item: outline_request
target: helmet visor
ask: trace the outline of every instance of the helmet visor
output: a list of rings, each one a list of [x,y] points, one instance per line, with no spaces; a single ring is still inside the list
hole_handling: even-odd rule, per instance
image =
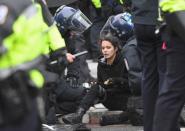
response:
[[[111,22],[112,16],[110,16],[102,28],[100,32],[100,38],[101,38],[105,35],[109,33],[114,33],[111,26]]]
[[[71,26],[72,27],[73,27],[75,31],[79,31],[77,32],[82,33],[89,28],[92,24],[90,20],[79,10],[72,16],[71,20],[71,24],[70,22]]]

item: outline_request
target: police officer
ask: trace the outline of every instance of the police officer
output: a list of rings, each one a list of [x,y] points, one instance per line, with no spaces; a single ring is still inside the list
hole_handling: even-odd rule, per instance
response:
[[[184,97],[185,89],[185,76],[184,78],[185,71],[184,67],[185,63],[184,55],[185,51],[185,41],[184,37],[185,27],[184,21],[185,17],[185,1],[183,0],[176,1],[170,0],[166,0],[168,1],[161,0],[160,3],[161,10],[162,10],[164,15],[164,19],[167,25],[166,26],[164,30],[165,30],[167,36],[165,40],[166,40],[167,47],[166,64],[166,72],[163,85],[160,90],[158,95],[158,99],[156,105],[156,109],[153,126],[153,131],[180,131],[180,128],[178,124],[178,120],[180,112],[185,102],[185,95]]]
[[[48,33],[48,37],[49,41],[47,43],[47,47],[44,51],[44,54],[48,56],[47,58],[48,58],[45,64],[43,65],[39,65],[38,67],[41,71],[45,78],[45,86],[43,96],[45,104],[45,122],[56,121],[55,113],[55,109],[54,111],[50,106],[54,106],[50,104],[52,103],[51,102],[50,97],[52,93],[50,92],[53,90],[57,87],[57,83],[60,79],[61,75],[63,74],[64,70],[68,64],[73,62],[75,58],[72,54],[68,53],[66,53],[65,42],[60,33],[52,17],[45,1],[41,0],[35,0],[35,4],[38,6],[41,6],[44,21],[47,25],[49,27],[47,31]]]
[[[80,98],[81,100],[83,93],[84,95],[85,88],[79,85],[77,79],[83,76],[79,75],[80,71],[79,58],[76,58],[75,61],[67,66],[68,71],[67,74],[67,78],[66,80],[61,77],[59,77],[53,81],[48,82],[47,86],[49,90],[46,90],[47,95],[46,100],[47,103],[49,98],[49,104],[48,102],[46,105],[46,113],[48,120],[47,118],[48,123],[54,123],[56,122],[55,118],[51,119],[51,115],[55,117],[55,113],[57,112],[63,114],[76,110],[77,104],[79,100]],[[68,51],[75,54],[75,53],[79,52],[79,49],[75,47],[77,46],[74,44],[84,44],[80,41],[85,42],[79,38],[81,38],[81,33],[85,31],[86,29],[90,27],[91,23],[83,13],[79,10],[77,10],[71,7],[65,6],[61,6],[56,12],[54,18],[57,26],[60,31],[61,34],[65,39]],[[60,70],[61,66],[62,66],[60,61],[59,61],[55,64],[51,65],[49,70],[54,72],[57,73],[61,73],[63,70]],[[62,54],[61,53],[57,53],[59,54],[54,55],[51,54],[51,58],[49,59],[54,60],[59,58],[55,57]],[[49,96],[55,97],[52,101],[50,98],[52,98]],[[55,54],[55,50],[54,53]]]
[[[56,22],[61,34],[64,38],[67,45],[67,49],[69,53],[75,54],[85,50],[85,39],[82,33],[88,29],[91,25],[91,24],[90,20],[87,19],[85,15],[83,15],[83,20],[88,23],[84,23],[86,27],[82,27],[83,25],[82,26],[83,21],[76,21],[76,23],[73,21],[78,18],[75,18],[77,14],[80,10],[67,6],[60,6],[62,7],[58,8],[55,14],[54,18]],[[86,61],[86,56],[84,55],[79,57],[73,62],[73,63],[68,66],[67,70],[67,80],[74,81],[78,81],[80,84],[83,83],[87,82],[92,79],[92,76],[90,75],[90,71],[88,67],[88,65]],[[74,23],[69,24],[66,22],[70,21]],[[82,24],[79,26],[77,26],[77,24]],[[74,15],[74,17],[72,18],[70,17]]]
[[[37,131],[41,130],[41,122],[38,114],[36,102],[37,88],[42,88],[44,81],[44,79],[40,72],[36,69],[37,65],[43,61],[43,54],[46,48],[48,47],[47,44],[50,40],[48,36],[48,27],[43,20],[42,14],[40,6],[34,6],[30,0],[15,0],[17,1],[2,0],[0,3],[0,10],[1,14],[0,21],[0,69],[0,87],[1,85],[0,94],[0,104],[1,102],[0,111],[0,130],[16,131],[23,131],[27,130],[30,131],[37,130]]]

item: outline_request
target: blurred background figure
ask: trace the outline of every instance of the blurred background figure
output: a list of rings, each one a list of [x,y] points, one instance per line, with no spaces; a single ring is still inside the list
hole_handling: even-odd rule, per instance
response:
[[[39,5],[36,6],[32,1],[28,0],[18,0],[14,1],[4,0],[0,0],[0,15],[1,13],[0,22],[0,73],[0,87],[1,85],[0,94],[0,130],[3,131],[41,131],[41,121],[38,110],[37,103],[37,97],[39,93],[39,89],[43,88],[44,82],[44,77],[38,69],[38,65],[45,65],[44,60],[45,62],[46,57],[43,57],[46,52],[45,52],[48,48],[48,43],[51,43],[50,31],[54,27],[49,27],[46,23],[43,18],[45,18],[42,12],[42,7]]]

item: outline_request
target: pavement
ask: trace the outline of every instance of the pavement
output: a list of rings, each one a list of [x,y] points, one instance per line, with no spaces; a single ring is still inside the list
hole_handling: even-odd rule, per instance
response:
[[[96,78],[97,78],[97,67],[98,63],[96,62],[91,61],[93,60],[87,60],[88,65],[91,72],[90,72],[93,77]]]

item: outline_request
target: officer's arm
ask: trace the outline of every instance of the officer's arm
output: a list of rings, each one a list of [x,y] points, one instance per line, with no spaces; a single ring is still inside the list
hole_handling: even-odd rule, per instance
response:
[[[47,51],[44,52],[47,54],[52,51],[52,54],[55,50],[57,55],[59,51],[62,56],[66,53],[64,49],[66,45],[65,46],[65,42],[64,40],[60,34],[60,33],[57,27],[54,22],[51,14],[48,8],[46,3],[43,2],[43,0],[35,0],[35,2],[39,3],[42,8],[42,12],[45,23],[47,24],[49,29],[48,30],[49,47]]]
[[[165,18],[166,22],[170,27],[170,29],[171,29],[177,33],[184,41],[185,43],[185,36],[184,38],[185,30],[185,1],[183,0],[175,0],[177,1],[171,0],[161,0],[160,3],[160,7],[161,9],[164,13]]]

